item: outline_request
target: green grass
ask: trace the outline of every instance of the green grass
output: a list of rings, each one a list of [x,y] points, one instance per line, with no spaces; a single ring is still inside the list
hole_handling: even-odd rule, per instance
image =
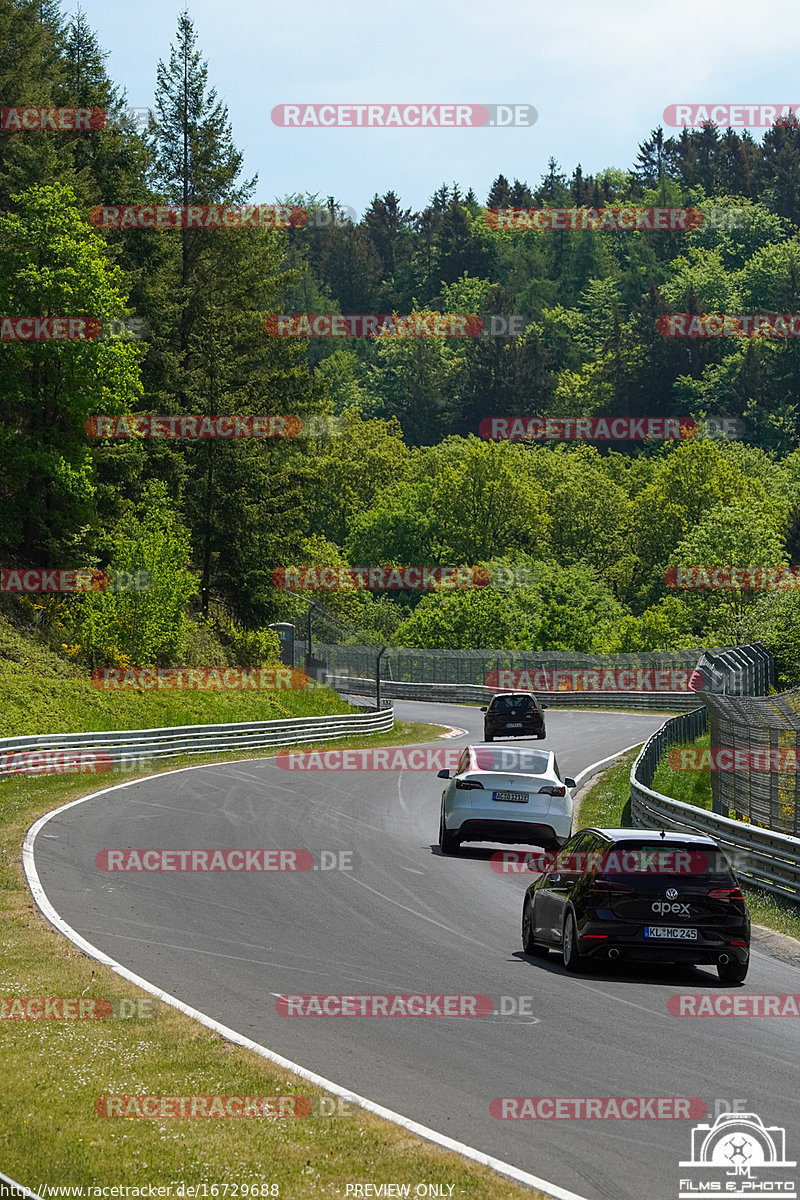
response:
[[[453,1184],[456,1197],[542,1198],[542,1194],[506,1180],[351,1106],[352,1115],[278,1120],[106,1119],[94,1115],[94,1099],[103,1094],[192,1095],[302,1095],[318,1101],[324,1093],[255,1054],[235,1046],[165,1005],[154,1020],[64,1021],[7,1020],[0,1023],[0,1162],[5,1173],[36,1190],[44,1183],[98,1185],[149,1183],[278,1184],[283,1200],[344,1194],[346,1183],[437,1180]],[[5,802],[0,807],[0,996],[128,997],[145,995],[107,968],[87,958],[43,921],[30,896],[21,866],[21,841],[37,816],[98,787],[84,777],[15,777],[0,784]],[[389,745],[434,740],[441,727],[399,723],[390,734],[340,740],[331,745]],[[238,755],[204,755],[151,763],[139,776],[188,764],[224,761]]]
[[[630,797],[630,769],[638,754],[638,749],[629,753],[603,773],[582,799],[575,828],[591,826],[631,828]],[[796,938],[800,940],[800,905],[757,888],[743,884],[751,919],[755,923]],[[676,799],[710,809],[710,793],[709,772],[672,770],[662,758],[654,778],[653,789]],[[686,746],[708,746],[708,734]],[[703,786],[708,788],[708,803],[703,802]]]
[[[682,802],[706,809],[710,811],[712,805],[711,782],[711,772],[707,770],[690,770],[676,769],[668,764],[667,755],[663,755],[658,765],[652,785],[653,790]],[[706,732],[695,740],[678,743],[669,749],[674,750],[696,748],[708,749],[710,745],[710,732]]]
[[[353,711],[333,692],[313,685],[301,690],[227,692],[151,690],[102,691],[93,685],[87,672],[20,631],[0,615],[0,738],[31,733],[61,733],[265,720]]]
[[[0,1021],[0,1164],[4,1173],[39,1192],[43,1185],[184,1184],[277,1186],[283,1200],[343,1194],[346,1183],[443,1180],[454,1185],[454,1194],[468,1197],[503,1196],[514,1200],[541,1195],[444,1151],[351,1105],[351,1115],[302,1117],[295,1120],[105,1119],[95,1114],[94,1100],[101,1095],[302,1095],[318,1102],[323,1093],[253,1052],[235,1046],[164,1004],[155,1019],[90,1021],[8,1020]],[[255,720],[354,711],[333,692],[320,688],[274,693],[152,692],[102,693],[70,662],[0,619],[0,736]],[[106,785],[193,765],[269,756],[274,749],[155,759],[123,775],[7,777],[0,789],[0,996],[129,997],[146,995],[97,962],[86,957],[42,919],[31,898],[22,868],[21,847],[25,832],[42,813]],[[434,741],[441,736],[441,726],[397,722],[392,732],[296,746],[291,749],[398,745]]]
[[[589,826],[604,827],[630,827],[630,769],[639,752],[638,748],[629,752],[593,780],[589,789],[582,797],[576,822],[576,829]]]

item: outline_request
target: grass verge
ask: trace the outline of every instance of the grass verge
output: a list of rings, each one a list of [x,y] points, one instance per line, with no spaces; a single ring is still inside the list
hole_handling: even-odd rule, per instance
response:
[[[164,1004],[155,1019],[63,1020],[3,1020],[0,1024],[0,1055],[4,1085],[0,1094],[0,1165],[5,1173],[41,1194],[42,1185],[172,1185],[172,1196],[179,1195],[177,1185],[219,1187],[228,1184],[228,1196],[277,1195],[287,1200],[344,1195],[346,1183],[410,1183],[435,1181],[452,1185],[453,1196],[543,1199],[541,1193],[510,1181],[351,1106],[351,1115],[236,1120],[161,1118],[111,1119],[96,1115],[93,1104],[99,1095],[202,1096],[308,1096],[317,1109],[323,1092],[248,1050],[235,1046]],[[44,812],[103,785],[84,777],[16,777],[0,785],[5,802],[0,808],[0,996],[124,997],[147,996],[109,969],[84,956],[41,918],[30,896],[22,869],[20,850],[25,831]],[[439,726],[398,723],[390,734],[338,740],[331,747],[396,745],[432,741],[442,733]],[[150,764],[127,779],[196,763],[230,761],[237,754],[192,756]],[[275,751],[248,753],[247,757],[263,757]]]
[[[682,802],[696,806],[710,811],[712,806],[711,773],[707,770],[676,769],[669,765],[666,754],[659,761],[652,785],[653,790]],[[708,731],[693,741],[677,743],[669,749],[710,748],[710,733]]]
[[[591,826],[630,827],[630,769],[638,754],[638,749],[627,754],[616,764],[604,772],[589,790],[585,792],[581,800],[577,825],[581,827]],[[763,890],[743,884],[744,890],[752,921],[800,940],[800,906]],[[710,808],[710,784],[708,784],[708,804],[701,803],[703,796],[702,781],[692,781],[691,776],[705,776],[706,784],[709,772],[691,771],[674,771],[661,760],[653,784],[653,789],[676,799]],[[708,735],[703,736],[694,745],[708,744]],[[674,790],[669,790],[669,786],[674,780]]]

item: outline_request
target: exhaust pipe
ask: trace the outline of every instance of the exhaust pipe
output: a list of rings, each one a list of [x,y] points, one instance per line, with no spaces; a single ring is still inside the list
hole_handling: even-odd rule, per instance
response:
[[[730,961],[730,957],[727,953],[719,954],[718,963],[721,965],[725,965]]]
[[[617,960],[620,955],[619,949],[615,948],[610,948],[608,955],[609,959],[613,960]]]

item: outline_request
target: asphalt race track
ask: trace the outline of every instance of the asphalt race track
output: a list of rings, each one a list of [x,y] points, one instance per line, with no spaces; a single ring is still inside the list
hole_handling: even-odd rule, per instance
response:
[[[287,772],[266,758],[194,769],[141,782],[71,808],[48,822],[35,841],[35,862],[45,893],[62,918],[94,945],[160,988],[273,1050],[391,1109],[592,1200],[677,1200],[682,1159],[689,1159],[691,1120],[496,1120],[488,1109],[494,1097],[696,1097],[706,1101],[713,1122],[715,1101],[739,1099],[741,1108],[786,1129],[786,1158],[800,1160],[800,1020],[726,1017],[675,1018],[667,1010],[667,997],[678,992],[799,993],[800,969],[754,949],[744,988],[722,989],[715,970],[611,966],[569,977],[554,954],[544,963],[521,954],[520,901],[530,875],[500,875],[488,863],[493,847],[464,847],[459,857],[443,858],[436,843],[442,782],[428,772]],[[103,873],[94,858],[104,848],[175,848],[305,848],[319,864],[321,850],[350,852],[350,870],[267,873]],[[441,993],[490,995],[499,1010],[501,997],[531,997],[527,1016],[444,1017],[288,1017],[276,1013],[276,995],[287,994]],[[555,749],[563,774],[576,775],[589,764],[648,736],[665,719],[658,715],[553,710],[547,710],[548,741],[509,743]],[[481,715],[476,708],[397,702],[397,716],[469,728],[470,736],[437,743],[446,748],[481,739]]]

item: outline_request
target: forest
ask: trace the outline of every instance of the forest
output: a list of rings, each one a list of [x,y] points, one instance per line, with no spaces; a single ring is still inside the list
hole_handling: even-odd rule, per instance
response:
[[[800,126],[794,118],[778,122],[761,137],[708,125],[670,137],[651,130],[629,166],[569,174],[552,158],[539,182],[497,177],[484,198],[463,181],[440,184],[422,211],[412,211],[393,190],[376,196],[360,218],[343,196],[271,194],[269,179],[246,178],[227,108],[217,94],[188,13],[154,71],[156,90],[144,121],[106,71],[105,54],[83,14],[65,21],[56,4],[0,0],[2,106],[87,109],[108,114],[89,128],[0,129],[0,312],[2,331],[0,538],[4,568],[91,568],[150,573],[146,590],[0,596],[2,612],[84,667],[261,661],[276,649],[272,621],[302,621],[313,598],[327,636],[352,642],[465,649],[491,647],[606,653],[764,641],[774,650],[783,686],[800,683],[800,603],[794,574],[784,572],[781,587],[675,588],[676,569],[697,564],[776,568],[800,562],[800,359],[795,336],[752,322],[706,325],[704,336],[668,336],[671,314],[736,315],[800,313]],[[489,587],[374,590],[352,586],[294,595],[274,582],[290,566],[485,566]],[[580,421],[656,420],[670,435],[632,440],[486,437],[492,418]],[[156,417],[275,421],[285,436],[167,436],[154,431]],[[262,215],[225,228],[206,221],[103,222],[98,213],[113,207],[153,211],[224,206]],[[602,218],[619,209],[690,210],[701,218],[644,223]],[[498,212],[580,209],[580,220],[508,221]],[[287,318],[325,314],[333,336],[302,336]],[[52,336],[63,320],[95,323],[104,336]],[[468,336],[441,335],[452,314],[467,319]],[[35,339],[18,332],[29,317],[50,322]],[[392,317],[392,328],[373,332],[364,316]],[[145,426],[116,418],[150,416]]]

